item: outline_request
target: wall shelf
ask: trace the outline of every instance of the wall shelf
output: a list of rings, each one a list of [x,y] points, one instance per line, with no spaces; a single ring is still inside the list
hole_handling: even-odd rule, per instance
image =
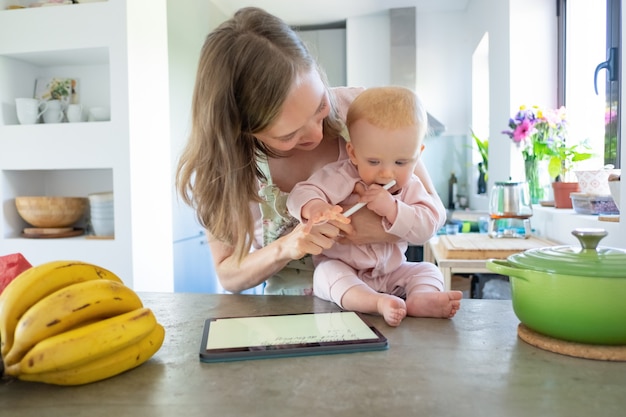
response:
[[[0,0],[0,132],[0,253],[21,252],[33,265],[55,259],[76,259],[97,263],[114,271],[132,286],[131,212],[129,174],[130,168],[127,66],[127,41],[124,30],[118,28],[126,26],[126,2],[115,1],[73,5],[5,10],[8,1]],[[37,239],[22,237],[22,230],[29,225],[18,215],[14,197],[22,195],[74,196],[85,197],[89,194],[114,190],[115,238],[110,240],[88,239],[85,235],[74,237]],[[84,122],[47,124],[19,125],[14,98],[34,97],[36,79],[50,79],[54,77],[77,79],[75,101],[82,105]],[[108,107],[111,111],[111,121],[87,122],[87,109],[96,106]],[[87,229],[89,209],[74,226]],[[113,92],[112,84],[115,79],[116,87]]]

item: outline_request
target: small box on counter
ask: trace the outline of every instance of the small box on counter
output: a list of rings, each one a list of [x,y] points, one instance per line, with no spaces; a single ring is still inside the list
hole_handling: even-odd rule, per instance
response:
[[[619,214],[619,211],[611,195],[593,195],[582,193],[571,193],[570,197],[572,201],[573,208],[576,213],[589,215],[612,214]]]

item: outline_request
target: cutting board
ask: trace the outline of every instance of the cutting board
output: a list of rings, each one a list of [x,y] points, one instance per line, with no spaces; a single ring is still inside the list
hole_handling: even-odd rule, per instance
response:
[[[556,243],[533,236],[527,239],[511,238],[491,238],[487,234],[471,233],[463,233],[454,235],[445,235],[439,236],[437,246],[442,258],[445,259],[487,259],[491,258],[506,259],[509,255],[531,249],[552,246],[556,246]]]

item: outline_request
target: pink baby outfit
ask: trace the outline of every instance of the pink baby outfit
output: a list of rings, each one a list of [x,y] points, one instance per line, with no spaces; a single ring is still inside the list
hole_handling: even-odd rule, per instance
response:
[[[397,220],[392,224],[386,219],[382,219],[383,228],[389,233],[398,236],[401,240],[395,243],[379,243],[363,245],[337,244],[313,258],[316,267],[314,274],[314,295],[332,301],[341,306],[341,300],[346,291],[353,286],[366,284],[377,291],[404,297],[417,285],[430,285],[443,291],[443,278],[438,268],[430,263],[416,263],[406,262],[405,252],[409,243],[421,245],[435,235],[445,220],[439,217],[437,207],[433,198],[427,191],[418,177],[414,174],[411,181],[395,196],[398,208]],[[287,201],[287,208],[292,215],[300,220],[302,205],[313,199],[321,199],[335,205],[339,204],[349,206],[358,202],[358,195],[353,193],[355,184],[361,181],[355,166],[348,159],[330,164],[314,174],[306,181],[297,184],[291,192]]]

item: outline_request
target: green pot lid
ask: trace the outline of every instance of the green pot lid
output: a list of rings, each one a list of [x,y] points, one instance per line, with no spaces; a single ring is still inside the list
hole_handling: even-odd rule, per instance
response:
[[[599,241],[608,234],[604,229],[586,228],[575,229],[572,233],[581,242],[581,247],[567,246],[557,246],[532,249],[508,256],[508,261],[516,267],[538,271],[560,274],[579,276],[606,277],[615,278],[626,278],[626,250],[598,246]]]

